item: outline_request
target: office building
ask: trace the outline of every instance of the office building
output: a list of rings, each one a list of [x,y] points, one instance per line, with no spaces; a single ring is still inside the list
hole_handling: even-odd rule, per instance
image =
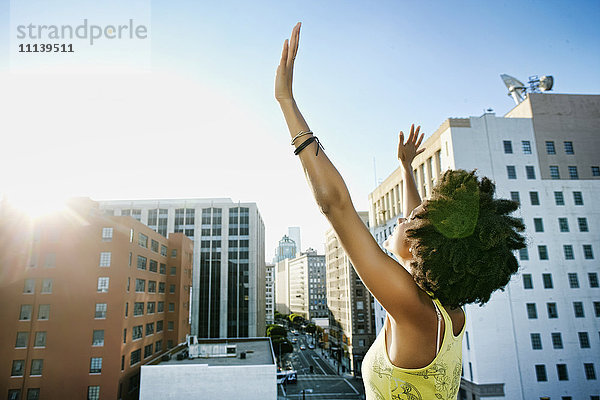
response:
[[[594,201],[600,194],[600,95],[532,94],[501,118],[490,111],[479,117],[448,119],[423,144],[425,151],[413,161],[414,174],[421,197],[426,199],[442,173],[448,169],[478,170],[478,175],[490,177],[496,184],[498,196],[520,202],[520,209],[514,214],[525,222],[528,246],[516,255],[521,267],[504,292],[496,292],[484,307],[473,305],[466,306],[467,321],[463,349],[463,376],[473,393],[485,393],[487,397],[514,399],[598,399],[600,395],[599,364],[600,298],[598,258],[600,238],[600,215],[598,203]],[[402,208],[402,171],[400,167],[369,195],[371,231],[380,245],[390,235]],[[378,330],[382,326],[384,313],[376,316]]]
[[[278,245],[275,250],[275,254],[274,258],[273,263],[277,263],[285,259],[290,259],[296,257],[297,251],[299,251],[299,247],[296,246],[296,242],[286,235],[285,234],[279,242],[278,241]]]
[[[302,248],[301,245],[301,232],[300,227],[288,227],[288,237],[293,240],[296,245],[296,252],[294,256],[299,256]]]
[[[201,338],[254,337],[263,335],[265,331],[265,230],[262,218],[255,203],[235,203],[230,199],[215,198],[211,199],[157,200],[124,200],[100,202],[102,209],[117,215],[131,215],[164,236],[179,232],[194,240],[194,278],[192,296],[192,332]]]
[[[273,324],[274,322],[275,298],[275,289],[274,291],[275,281],[274,279],[275,275],[275,264],[265,264],[266,271],[265,278],[265,317],[266,325]]]
[[[10,399],[58,399],[85,398],[138,399],[140,366],[183,341],[190,332],[189,315],[189,302],[192,279],[192,242],[181,233],[172,235],[168,239],[132,218],[124,216],[106,216],[98,209],[98,204],[88,199],[74,199],[67,210],[33,221],[4,203],[0,207],[0,323],[3,327],[0,332],[0,395]]]
[[[357,376],[361,376],[361,367],[364,356],[375,339],[375,332],[373,306],[373,298],[360,279],[332,228],[326,232],[326,251],[327,303],[330,313],[330,324],[329,334],[330,348],[335,358],[341,361],[341,370],[350,372]],[[368,228],[368,212],[358,212],[359,216]]]

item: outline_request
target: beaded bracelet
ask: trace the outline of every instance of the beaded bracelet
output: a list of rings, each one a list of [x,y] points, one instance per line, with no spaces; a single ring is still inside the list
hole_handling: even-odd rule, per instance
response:
[[[302,136],[313,133],[313,132],[309,130],[307,131],[302,131],[295,135],[291,142],[291,145],[294,145],[295,140]]]

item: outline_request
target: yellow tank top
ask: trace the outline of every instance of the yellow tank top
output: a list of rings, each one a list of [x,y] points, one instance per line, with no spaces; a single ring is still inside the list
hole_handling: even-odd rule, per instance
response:
[[[362,365],[362,373],[367,400],[456,400],[459,389],[462,367],[462,339],[465,326],[456,338],[453,333],[452,322],[446,311],[437,299],[433,299],[445,322],[445,327],[441,346],[433,361],[428,365],[422,368],[414,369],[399,368],[392,364],[387,353],[385,338],[385,326],[381,331],[365,356]]]

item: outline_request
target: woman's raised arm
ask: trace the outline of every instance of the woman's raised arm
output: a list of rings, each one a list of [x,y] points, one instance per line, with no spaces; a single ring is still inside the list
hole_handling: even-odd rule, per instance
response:
[[[303,134],[309,131],[309,127],[299,110],[292,93],[293,68],[298,49],[300,26],[299,22],[292,31],[291,39],[284,42],[280,63],[277,70],[275,86],[275,96],[281,107],[292,138],[298,136],[294,142],[297,150],[307,141],[312,140],[299,154],[305,174],[321,212],[327,217],[355,269],[367,287],[383,306],[397,319],[416,320],[422,310],[418,288],[410,274],[395,261],[384,253],[374,239],[358,215],[353,205],[347,188],[341,176],[311,133]]]

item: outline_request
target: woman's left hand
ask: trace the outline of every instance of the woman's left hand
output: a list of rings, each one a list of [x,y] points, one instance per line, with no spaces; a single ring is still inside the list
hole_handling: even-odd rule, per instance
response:
[[[418,149],[423,139],[424,135],[422,132],[419,138],[420,125],[415,129],[414,125],[413,123],[410,130],[410,134],[405,144],[404,141],[404,134],[401,130],[399,137],[398,152],[398,158],[403,165],[410,166],[414,158],[425,150],[425,148]]]
[[[283,47],[280,63],[277,69],[275,84],[275,96],[278,101],[293,100],[292,83],[294,62],[298,50],[299,38],[301,24],[299,21],[293,29],[289,40],[285,40]]]

